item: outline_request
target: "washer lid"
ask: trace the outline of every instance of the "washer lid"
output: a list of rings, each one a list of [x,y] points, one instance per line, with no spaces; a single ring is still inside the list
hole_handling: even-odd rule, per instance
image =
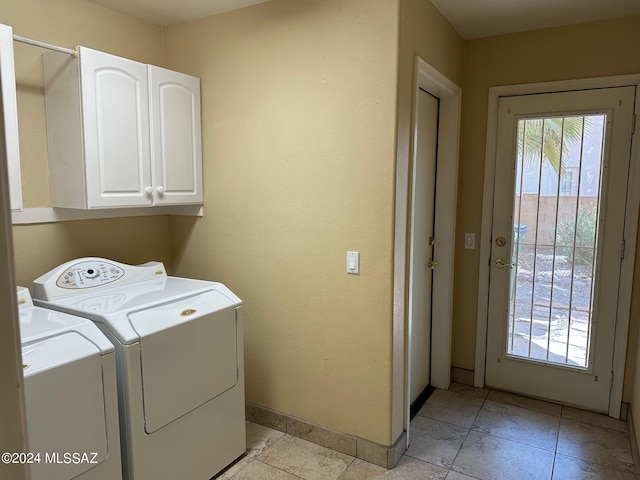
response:
[[[169,277],[162,279],[146,281],[125,286],[109,288],[100,291],[86,292],[81,292],[77,295],[58,299],[54,301],[44,301],[34,297],[36,305],[78,315],[104,325],[121,344],[131,344],[139,341],[139,333],[132,326],[129,319],[130,313],[137,312],[189,298],[208,292],[214,292],[219,300],[217,305],[233,305],[240,306],[243,302],[225,286],[220,283],[177,277]]]
[[[150,434],[200,406],[235,386],[238,381],[238,336],[235,304],[214,290],[193,297],[130,314],[130,321],[140,338],[142,377],[142,387],[145,421],[145,431]]]
[[[105,460],[108,454],[108,443],[105,420],[105,406],[101,352],[94,344],[76,332],[69,332],[41,340],[22,347],[27,428],[30,452],[41,454],[41,462],[31,464],[31,479],[36,480],[67,480],[86,472]],[[81,456],[78,461],[67,459],[63,455],[76,453]]]

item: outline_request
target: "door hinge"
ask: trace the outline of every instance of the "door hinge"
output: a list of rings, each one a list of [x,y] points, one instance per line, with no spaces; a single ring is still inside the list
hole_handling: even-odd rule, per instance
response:
[[[625,253],[625,239],[622,240],[621,251],[621,260],[624,259]]]

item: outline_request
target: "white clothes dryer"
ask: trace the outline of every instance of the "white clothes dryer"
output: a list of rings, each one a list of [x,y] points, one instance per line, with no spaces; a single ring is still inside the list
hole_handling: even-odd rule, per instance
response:
[[[163,263],[155,262],[134,266],[100,258],[81,258],[57,267],[34,281],[35,304],[91,319],[114,344],[116,351],[122,451],[124,478],[131,480],[208,480],[245,452],[244,375],[242,301],[221,283],[167,276]]]
[[[17,292],[18,299],[24,380],[24,392],[29,452],[25,452],[25,460],[29,467],[32,480],[110,480],[122,478],[115,357],[114,347],[91,321],[75,316],[34,306],[29,290],[19,286]]]

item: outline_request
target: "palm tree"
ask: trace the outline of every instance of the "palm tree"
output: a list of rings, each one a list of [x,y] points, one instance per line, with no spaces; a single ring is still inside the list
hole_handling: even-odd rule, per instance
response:
[[[577,117],[558,117],[539,119],[527,119],[518,123],[518,149],[519,157],[524,159],[525,165],[534,165],[541,159],[549,164],[557,174],[561,174],[564,170],[563,159],[568,155],[569,147],[578,145],[582,142],[584,128],[591,126],[590,122],[585,122],[586,117],[581,116]]]
[[[561,117],[526,119],[518,123],[518,160],[524,168],[538,169],[541,161],[550,166],[560,182],[565,173],[565,160],[573,148],[583,149],[583,138],[587,138],[591,135],[602,135],[593,119],[588,116],[577,116],[573,117]],[[597,225],[596,207],[585,204],[575,210],[573,214],[558,219],[554,234],[558,254],[575,258],[576,265],[592,266]]]

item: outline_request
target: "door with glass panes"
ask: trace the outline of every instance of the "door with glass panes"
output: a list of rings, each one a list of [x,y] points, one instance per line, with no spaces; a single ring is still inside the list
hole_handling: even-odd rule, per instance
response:
[[[489,386],[606,412],[609,406],[618,293],[635,95],[635,86],[506,97],[499,99],[498,130],[493,212],[486,370],[486,382]]]

